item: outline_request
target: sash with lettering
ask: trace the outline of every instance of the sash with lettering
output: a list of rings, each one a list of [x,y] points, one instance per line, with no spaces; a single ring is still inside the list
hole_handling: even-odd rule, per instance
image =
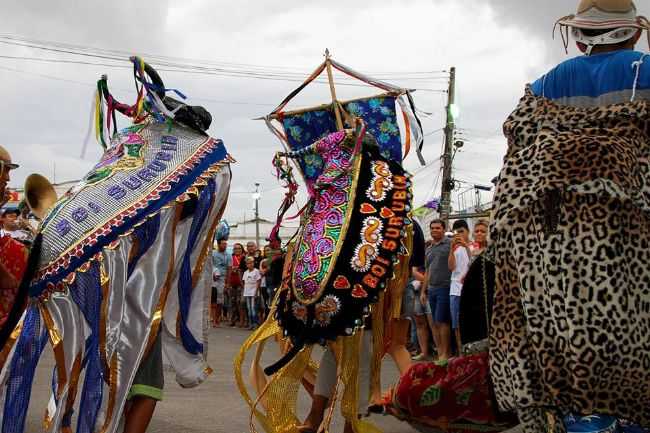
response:
[[[293,251],[291,276],[285,288],[280,292],[277,307],[277,321],[293,344],[293,349],[280,361],[266,370],[268,374],[286,363],[305,345],[335,340],[340,336],[349,336],[365,326],[371,304],[377,301],[388,280],[393,277],[393,269],[399,253],[405,254],[403,246],[411,203],[410,181],[400,163],[383,157],[372,135],[347,131],[340,131],[329,135],[306,148],[288,155],[292,157],[301,157],[308,153],[317,153],[324,162],[324,169],[315,181],[308,185],[311,197],[303,216]]]

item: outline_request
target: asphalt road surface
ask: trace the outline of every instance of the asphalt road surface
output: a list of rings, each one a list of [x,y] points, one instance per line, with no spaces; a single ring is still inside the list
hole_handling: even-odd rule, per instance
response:
[[[159,403],[147,433],[249,433],[249,410],[239,393],[233,377],[233,359],[245,339],[249,335],[249,331],[226,327],[213,330],[210,335],[208,351],[209,364],[215,372],[201,385],[192,389],[183,389],[176,383],[172,372],[165,372],[165,390],[164,401]],[[42,431],[42,422],[44,413],[50,394],[50,381],[54,363],[51,348],[47,345],[36,374],[26,428],[26,432],[33,433]],[[419,431],[407,424],[389,416],[374,415],[370,420],[387,433],[415,433]],[[398,377],[395,365],[387,358],[383,365],[382,381],[385,386],[394,383]],[[309,403],[307,395],[303,393],[300,399],[299,415],[306,416]],[[342,421],[338,409],[330,432],[337,433],[342,431]],[[277,358],[277,353],[269,343],[264,365],[268,365]]]

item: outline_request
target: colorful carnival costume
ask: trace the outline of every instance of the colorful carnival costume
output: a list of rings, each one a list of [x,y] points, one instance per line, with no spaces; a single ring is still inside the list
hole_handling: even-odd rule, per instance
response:
[[[243,396],[250,405],[257,420],[268,433],[296,432],[299,424],[296,412],[297,394],[302,383],[310,393],[316,392],[335,402],[340,398],[342,414],[356,431],[377,431],[375,427],[359,420],[358,415],[372,386],[378,386],[380,363],[385,352],[384,325],[396,309],[399,318],[400,305],[389,305],[391,288],[404,289],[408,275],[408,246],[411,204],[411,181],[402,167],[402,141],[396,119],[396,100],[407,94],[401,89],[380,82],[390,94],[294,112],[281,112],[289,99],[327,68],[333,66],[358,78],[363,77],[328,58],[300,88],[286,99],[266,120],[280,120],[286,133],[271,127],[289,150],[275,156],[274,165],[289,191],[278,215],[278,225],[292,204],[298,187],[292,175],[291,162],[299,167],[309,193],[309,201],[301,212],[301,227],[289,243],[282,286],[278,289],[269,319],[245,342],[235,362],[236,377]],[[259,362],[266,340],[273,337],[280,339],[284,357],[262,371]],[[257,396],[252,398],[242,378],[242,366],[246,352],[258,345],[251,375]],[[320,367],[310,359],[314,343],[328,346]],[[354,129],[340,129],[343,115]],[[322,424],[327,428],[335,403]],[[414,112],[405,110],[406,125],[415,125],[407,120]],[[418,141],[422,134],[416,124],[413,131]]]
[[[496,284],[490,342],[491,367],[498,403],[503,410],[516,410],[526,432],[546,431],[553,426],[562,431],[562,418],[572,413],[578,416],[600,414],[623,418],[650,428],[650,272],[647,265],[650,260],[650,134],[650,103],[647,98],[650,80],[647,57],[628,49],[599,53],[566,61],[530,87],[504,125],[508,148],[497,187],[492,232],[495,250]],[[561,19],[560,24],[573,28],[576,39],[588,55],[596,44],[620,43],[648,25],[629,1],[582,2],[577,15]],[[620,27],[628,30],[593,36],[593,31]]]
[[[2,272],[6,273],[14,283],[0,289],[0,329],[4,326],[7,321],[12,308],[16,301],[19,285],[27,265],[28,253],[27,247],[22,243],[14,239],[10,235],[5,235],[0,238],[0,266],[2,266]]]
[[[206,363],[207,331],[206,303],[209,299],[211,268],[209,256],[213,235],[225,206],[230,182],[229,158],[221,141],[208,137],[205,132],[211,121],[209,113],[199,107],[191,107],[165,96],[165,88],[157,74],[140,59],[133,59],[139,101],[133,106],[122,105],[109,94],[104,76],[98,83],[96,116],[100,140],[107,147],[100,162],[53,206],[43,221],[35,240],[21,292],[29,298],[25,312],[13,311],[11,332],[3,334],[2,365],[2,433],[23,432],[35,369],[46,344],[51,343],[56,363],[52,379],[52,395],[44,421],[44,430],[71,432],[74,418],[77,432],[116,432],[137,369],[156,344],[161,344],[166,358],[176,372],[176,379],[184,387],[196,386],[211,372]],[[115,128],[115,109],[134,119],[133,125],[106,138],[106,129]]]

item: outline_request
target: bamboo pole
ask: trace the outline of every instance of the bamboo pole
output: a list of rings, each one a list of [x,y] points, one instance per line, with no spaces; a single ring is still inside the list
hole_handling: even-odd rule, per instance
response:
[[[334,83],[331,63],[330,58],[330,53],[328,49],[326,49],[325,54],[326,59],[325,61],[328,78],[329,86],[332,99],[332,103],[336,118],[337,129],[340,130],[344,129],[344,127],[336,94]]]

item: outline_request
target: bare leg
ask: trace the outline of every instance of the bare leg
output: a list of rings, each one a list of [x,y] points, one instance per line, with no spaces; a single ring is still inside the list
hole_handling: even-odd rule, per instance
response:
[[[450,325],[445,323],[434,323],[437,330],[438,338],[436,345],[438,352],[438,360],[446,360],[451,357],[450,348],[451,336]]]
[[[421,355],[424,357],[429,357],[429,346],[428,341],[429,331],[427,327],[427,323],[424,315],[415,316],[416,326],[416,332]]]
[[[214,323],[215,321],[215,326],[219,326],[222,318],[222,309],[220,304],[216,304],[215,307],[215,316]]]
[[[326,397],[318,395],[313,395],[312,403],[309,414],[302,425],[298,427],[299,432],[306,431],[316,431],[320,425],[323,419],[325,411],[328,405],[329,399]]]
[[[458,328],[454,330],[458,354],[459,356],[462,355],[462,344],[460,330],[459,328]]]
[[[210,314],[213,327],[214,326],[216,322],[216,305],[212,303],[210,305]]]
[[[128,410],[126,413],[124,433],[145,433],[152,418],[156,405],[157,401],[154,399],[141,396],[136,396],[131,399]]]
[[[405,319],[394,319],[391,321],[392,335],[392,340],[388,352],[393,359],[400,373],[400,375],[405,373],[411,366],[411,357],[406,347],[406,343],[408,335],[409,325],[409,321]]]
[[[238,326],[241,327],[246,327],[248,314],[246,306],[240,304],[239,311],[239,322]]]

